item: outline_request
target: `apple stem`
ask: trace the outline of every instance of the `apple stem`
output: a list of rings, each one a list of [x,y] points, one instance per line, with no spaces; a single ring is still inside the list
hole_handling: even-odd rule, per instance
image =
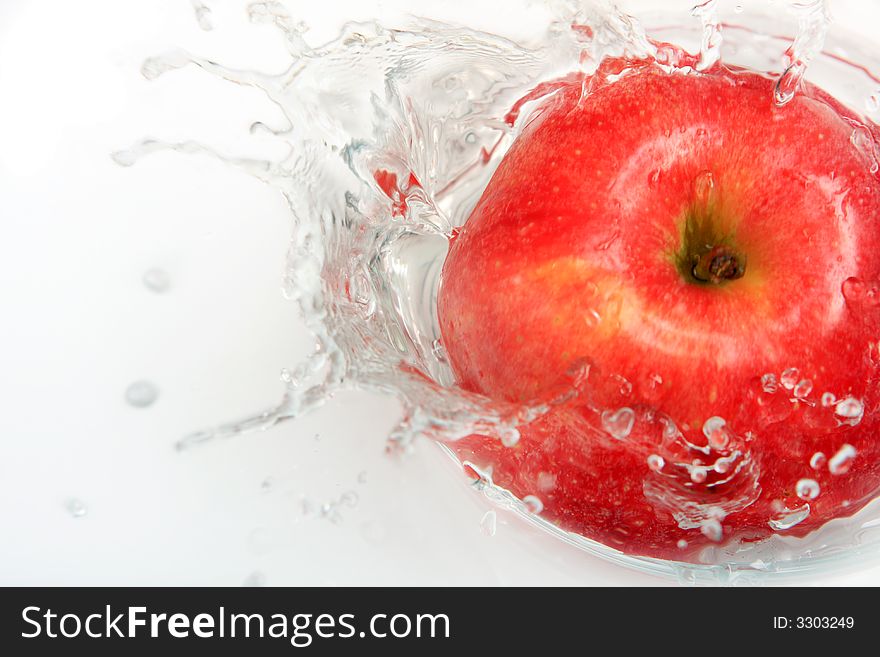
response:
[[[719,284],[723,282],[740,278],[745,274],[745,258],[727,246],[720,245],[712,248],[703,255],[694,255],[693,260],[692,276],[698,281],[706,283]]]

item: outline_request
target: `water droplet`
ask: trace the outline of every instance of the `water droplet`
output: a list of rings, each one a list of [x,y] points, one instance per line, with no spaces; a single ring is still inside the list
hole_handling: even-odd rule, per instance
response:
[[[76,518],[80,518],[86,516],[88,512],[86,505],[78,499],[71,499],[66,503],[65,507],[70,516]]]
[[[528,495],[522,498],[522,502],[524,503],[526,510],[530,513],[534,514],[538,514],[542,512],[544,508],[543,502],[537,497],[533,495]]]
[[[792,367],[783,371],[780,380],[781,385],[788,390],[793,390],[799,381],[800,373],[797,368]]]
[[[243,587],[262,587],[266,586],[266,578],[265,574],[259,571],[254,571],[245,578],[242,584]]]
[[[813,389],[813,385],[811,380],[807,379],[801,379],[795,386],[793,390],[793,394],[795,398],[799,399],[803,399],[807,398]]]
[[[771,528],[777,531],[785,531],[795,526],[805,520],[810,515],[810,505],[806,503],[801,506],[794,509],[783,508],[776,516],[767,521]]]
[[[695,201],[700,204],[706,204],[710,202],[714,194],[715,183],[713,174],[709,171],[703,171],[695,178],[693,190]]]
[[[170,278],[167,272],[158,268],[151,268],[145,272],[142,278],[143,285],[149,290],[155,293],[162,293],[167,292],[170,288]]]
[[[602,414],[601,419],[603,428],[613,437],[619,440],[622,440],[628,437],[634,425],[635,419],[635,414],[633,410],[627,407],[623,407],[615,411],[606,410]]]
[[[541,471],[537,477],[537,487],[540,492],[548,492],[553,491],[556,487],[557,478],[555,474]]]
[[[354,491],[350,490],[345,492],[341,495],[339,499],[339,503],[346,506],[350,508],[355,508],[359,501],[359,495]]]
[[[828,470],[833,475],[841,475],[847,473],[851,467],[853,461],[857,455],[857,451],[852,445],[844,444],[828,462]]]
[[[806,500],[814,500],[820,493],[820,486],[814,479],[800,479],[796,485],[796,492],[799,498]]]
[[[716,542],[720,542],[723,537],[723,528],[721,522],[716,518],[710,518],[703,520],[700,524],[700,532],[710,540]]]
[[[821,405],[826,408],[831,406],[836,403],[836,398],[834,394],[830,392],[824,392],[821,398]]]
[[[864,411],[863,404],[858,400],[852,397],[847,397],[837,402],[835,409],[835,415],[842,419],[842,423],[854,426],[861,421]]]
[[[652,454],[647,457],[647,462],[648,466],[652,471],[659,472],[663,469],[665,465],[665,461],[663,457],[656,454]]]
[[[693,465],[688,467],[690,478],[692,482],[697,483],[703,483],[708,479],[708,474],[706,466],[698,465]]]
[[[483,515],[480,521],[480,528],[482,533],[486,536],[491,537],[495,536],[497,529],[497,515],[494,510],[490,510]]]
[[[614,374],[612,378],[616,379],[619,383],[619,390],[621,395],[626,397],[632,393],[632,383],[624,377]]]
[[[191,0],[196,19],[199,26],[203,31],[209,31],[213,30],[212,10],[200,0]]]
[[[763,391],[769,394],[775,393],[778,389],[778,383],[777,379],[775,375],[771,373],[766,373],[761,378],[761,382]]]
[[[503,427],[498,429],[498,432],[502,445],[509,448],[516,446],[520,439],[521,435],[519,431],[516,427]]]
[[[725,448],[730,440],[726,428],[726,422],[722,417],[714,416],[706,420],[702,428],[702,432],[707,439],[709,445],[712,449],[721,450]]]
[[[809,462],[810,466],[815,470],[819,470],[825,465],[826,461],[826,455],[822,452],[817,452],[812,455]]]
[[[138,408],[145,408],[150,406],[157,400],[159,393],[158,389],[153,383],[144,380],[140,380],[129,385],[125,392],[125,400],[131,406]]]

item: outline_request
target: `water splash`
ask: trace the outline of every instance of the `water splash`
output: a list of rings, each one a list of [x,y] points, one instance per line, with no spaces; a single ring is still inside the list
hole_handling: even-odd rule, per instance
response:
[[[226,81],[260,90],[285,118],[278,126],[255,120],[250,129],[284,145],[285,156],[273,161],[239,157],[193,141],[145,140],[113,155],[119,165],[130,166],[151,153],[168,150],[216,159],[270,185],[285,196],[292,220],[292,233],[282,290],[297,305],[317,343],[310,358],[282,373],[283,399],[260,413],[186,436],[176,444],[181,449],[274,426],[318,408],[334,392],[347,388],[374,390],[400,398],[404,414],[388,439],[391,452],[406,453],[418,436],[449,443],[474,434],[489,436],[508,448],[518,444],[521,428],[575,398],[591,385],[589,365],[578,365],[552,395],[522,403],[500,403],[457,388],[438,332],[436,304],[439,273],[449,241],[468,215],[499,161],[540,102],[558,88],[551,83],[576,68],[590,74],[609,56],[656,57],[668,68],[705,70],[717,63],[722,43],[715,0],[694,9],[704,29],[699,60],[651,41],[637,21],[604,3],[555,3],[556,19],[534,38],[516,43],[502,37],[445,24],[421,21],[406,29],[391,29],[373,22],[345,24],[337,38],[318,46],[306,42],[307,27],[277,2],[255,2],[247,8],[251,22],[273,25],[291,57],[281,75],[234,69],[181,50],[147,59],[141,73],[150,81],[189,65]],[[760,496],[760,464],[752,457],[746,436],[737,436],[721,417],[712,417],[702,426],[705,444],[684,435],[673,419],[660,417],[633,406],[596,409],[597,423],[610,438],[638,443],[653,430],[663,438],[643,454],[647,464],[644,495],[658,509],[672,513],[682,530],[698,529],[713,541],[723,539],[722,519],[751,505]],[[824,3],[811,2],[790,54],[803,68],[822,47]],[[760,386],[765,393],[806,400],[813,384],[793,368],[763,375]],[[476,471],[475,486],[494,499],[538,516],[543,504],[537,495],[514,501],[493,486],[490,472]],[[536,492],[545,498],[558,486],[553,473],[541,473]],[[696,193],[712,194],[713,176],[708,171]],[[634,384],[616,374],[622,397],[631,396]],[[840,424],[852,423],[849,409],[834,406]],[[333,500],[326,517],[347,503]],[[323,506],[309,506],[317,516]]]
[[[775,104],[779,107],[783,107],[793,99],[803,79],[810,61],[822,51],[831,19],[827,0],[806,0],[798,2],[791,2],[790,6],[797,15],[798,23],[798,32],[792,45],[786,52],[784,58],[784,70],[777,80],[774,95]]]
[[[707,0],[693,8],[692,14],[700,20],[703,32],[700,49],[700,56],[696,68],[700,71],[707,70],[720,61],[722,40],[722,26],[718,14],[718,0]]]

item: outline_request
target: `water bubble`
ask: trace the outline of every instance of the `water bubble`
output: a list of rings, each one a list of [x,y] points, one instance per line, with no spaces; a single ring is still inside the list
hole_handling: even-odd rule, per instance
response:
[[[78,499],[73,498],[67,501],[65,507],[70,517],[79,518],[86,516],[88,512],[86,505]]]
[[[682,550],[688,547],[688,541],[684,539],[679,539],[676,544],[678,548]]]
[[[713,449],[721,450],[725,448],[730,440],[726,430],[726,420],[717,416],[713,416],[706,420],[702,428],[702,432],[707,439],[709,446]]]
[[[812,380],[806,379],[802,379],[794,386],[793,393],[794,397],[798,399],[804,399],[808,397],[813,388]]]
[[[771,373],[765,373],[761,378],[761,383],[763,391],[769,394],[775,393],[778,389],[778,383],[777,379],[775,375]]]
[[[522,498],[522,502],[524,503],[526,510],[530,513],[534,514],[538,514],[542,512],[544,508],[543,502],[537,497],[533,495],[528,495]]]
[[[648,466],[652,471],[659,472],[663,469],[665,465],[665,461],[663,457],[656,454],[652,454],[647,457],[647,462]]]
[[[800,371],[796,368],[792,367],[783,371],[780,378],[780,382],[783,387],[788,390],[793,390],[799,380]]]
[[[836,398],[834,394],[830,392],[825,392],[821,397],[821,405],[826,408],[831,406],[836,403]]]
[[[860,422],[864,412],[864,408],[862,402],[852,397],[847,397],[837,402],[835,409],[835,414],[838,418],[842,418],[842,423],[854,426]]]
[[[811,469],[818,470],[822,468],[825,464],[827,460],[826,455],[822,452],[815,452],[811,457],[809,462]]]
[[[851,467],[852,463],[857,455],[857,451],[851,444],[845,444],[828,460],[828,470],[833,475],[841,475],[847,473]]]
[[[607,410],[603,412],[601,417],[602,425],[606,432],[618,440],[622,440],[629,436],[634,425],[635,419],[635,414],[633,410],[627,407],[623,407],[615,411]]]
[[[806,500],[812,500],[819,496],[821,490],[818,482],[812,479],[800,479],[796,485],[796,492],[799,498]]]
[[[125,400],[130,406],[138,408],[145,408],[150,406],[157,400],[159,393],[158,387],[151,382],[144,380],[139,380],[129,385],[125,392]]]
[[[170,277],[167,272],[159,268],[151,268],[145,272],[142,278],[143,285],[152,292],[160,294],[166,292],[170,289]]]
[[[491,537],[495,536],[497,529],[497,513],[493,510],[488,510],[482,517],[480,521],[480,528],[482,533],[486,536]]]
[[[704,520],[700,524],[700,530],[703,535],[710,540],[716,542],[720,542],[723,537],[723,528],[721,522],[716,518],[709,518]]]
[[[783,508],[779,513],[768,521],[771,528],[777,531],[784,531],[789,529],[804,521],[810,514],[810,505],[806,503],[801,506],[794,509]]]

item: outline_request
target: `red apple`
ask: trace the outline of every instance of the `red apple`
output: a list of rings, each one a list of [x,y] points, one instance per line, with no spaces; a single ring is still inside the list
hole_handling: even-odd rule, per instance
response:
[[[460,386],[495,399],[518,402],[545,399],[577,370],[586,376],[576,395],[521,431],[519,443],[507,448],[496,439],[474,435],[453,445],[460,457],[492,471],[494,482],[522,497],[532,494],[542,500],[542,516],[560,527],[634,554],[688,559],[701,545],[730,538],[753,541],[775,532],[801,535],[865,505],[880,488],[880,441],[877,437],[880,361],[880,187],[875,156],[875,127],[808,83],[784,108],[773,105],[773,79],[719,66],[703,73],[667,72],[654,63],[616,61],[589,79],[566,83],[542,104],[510,149],[451,248],[443,269],[439,311],[443,340]]]

